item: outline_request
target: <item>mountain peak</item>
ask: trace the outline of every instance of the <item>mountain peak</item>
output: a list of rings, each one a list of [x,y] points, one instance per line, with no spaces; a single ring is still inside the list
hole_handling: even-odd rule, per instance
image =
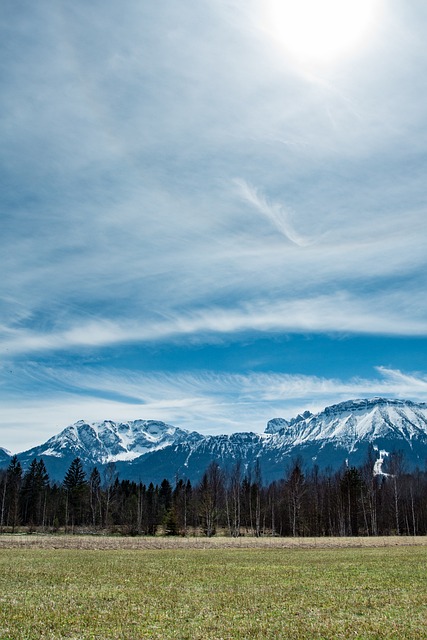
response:
[[[289,426],[289,423],[286,419],[282,418],[274,418],[270,420],[269,420],[266,427],[265,432],[267,434],[272,434],[277,433]]]
[[[401,407],[422,407],[427,408],[427,405],[423,403],[417,403],[407,400],[379,397],[380,396],[366,399],[356,399],[345,401],[326,407],[321,413],[336,413],[350,411],[350,412],[367,410],[374,407],[388,406]]]
[[[283,430],[269,433],[275,433],[289,445],[305,445],[316,442],[321,443],[333,442],[335,446],[342,446],[350,452],[362,442],[368,442],[372,443],[379,439],[392,438],[411,444],[413,437],[427,441],[427,404],[396,399],[377,398],[351,400],[328,406],[322,411],[314,415],[308,412],[290,421]],[[275,424],[280,424],[276,418]]]
[[[188,432],[163,422],[152,420],[139,420],[124,422],[117,422],[110,420],[89,423],[84,420],[80,420],[67,427],[57,435],[48,440],[37,454],[41,456],[61,456],[63,450],[70,451],[74,455],[90,461],[95,464],[128,460],[132,460],[148,452],[160,449],[186,438]]]
[[[161,421],[151,420],[137,420],[125,422],[104,421],[91,423],[81,420],[69,426],[45,443],[18,455],[25,469],[34,458],[43,457],[49,471],[61,480],[73,457],[80,457],[87,470],[113,462],[117,463],[117,469],[122,478],[146,482],[161,482],[164,477],[173,482],[178,476],[196,481],[212,461],[217,461],[227,472],[241,464],[242,473],[252,474],[258,463],[264,481],[282,478],[287,464],[298,455],[308,468],[315,464],[320,468],[338,468],[345,463],[358,466],[366,462],[368,452],[374,450],[384,456],[394,451],[401,451],[410,466],[424,468],[427,457],[427,404],[409,401],[376,397],[378,398],[349,400],[329,406],[315,414],[305,411],[290,420],[275,418],[269,421],[264,434],[238,433],[229,435],[209,436],[187,431]],[[10,458],[0,450],[0,463],[6,467]]]

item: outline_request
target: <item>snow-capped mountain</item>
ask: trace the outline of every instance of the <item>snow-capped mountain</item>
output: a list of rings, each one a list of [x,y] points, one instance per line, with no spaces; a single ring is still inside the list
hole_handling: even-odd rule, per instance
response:
[[[108,420],[101,422],[88,423],[82,420],[69,426],[42,445],[25,452],[25,457],[29,458],[40,457],[49,457],[62,458],[66,456],[79,457],[87,463],[98,464],[104,464],[121,461],[130,461],[147,453],[161,449],[182,441],[197,439],[198,434],[194,434],[163,422],[151,420],[140,420],[118,423]]]
[[[178,477],[198,481],[210,462],[216,461],[225,469],[231,469],[239,463],[242,473],[251,473],[258,461],[264,482],[282,478],[294,457],[301,457],[306,468],[316,465],[321,469],[335,469],[344,464],[359,465],[365,461],[369,450],[376,452],[376,456],[387,463],[387,454],[398,450],[403,453],[408,467],[424,468],[427,458],[427,405],[404,400],[375,398],[366,400],[354,400],[330,406],[315,415],[307,411],[290,420],[278,418],[269,421],[264,434],[236,433],[231,435],[205,436],[160,422],[140,420],[120,423],[108,421],[90,424],[82,420],[68,427],[42,445],[18,455],[24,467],[36,457],[42,457],[52,478],[61,480],[73,458],[80,457],[87,470],[113,462],[121,478],[158,483],[164,478],[174,481]],[[380,470],[382,463],[376,463],[376,472]]]
[[[267,432],[271,434],[270,444],[273,448],[299,455],[307,462],[311,462],[323,467],[330,466],[334,468],[345,460],[349,464],[362,464],[370,446],[377,451],[390,452],[399,450],[405,455],[408,465],[424,468],[427,458],[427,405],[404,400],[376,398],[345,402],[327,407],[316,416],[307,411],[288,422],[280,418],[272,420],[268,423]]]
[[[316,415],[306,412],[287,423],[282,419],[273,420],[268,423],[267,432],[277,434],[285,441],[290,443],[294,446],[314,441],[333,441],[346,447],[351,451],[357,444],[366,440],[370,442],[383,437],[395,437],[408,443],[419,438],[427,437],[427,405],[400,400],[391,400],[379,398],[349,401],[327,407],[320,413]]]
[[[312,417],[314,415],[309,411],[307,411],[302,414],[298,414],[295,418],[293,418],[289,421],[283,418],[276,418],[269,421],[266,428],[265,433],[272,434],[277,433],[284,429],[288,429],[296,423],[301,421]]]

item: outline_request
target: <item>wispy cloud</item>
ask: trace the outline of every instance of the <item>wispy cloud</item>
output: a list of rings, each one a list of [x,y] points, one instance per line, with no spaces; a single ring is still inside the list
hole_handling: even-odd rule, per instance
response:
[[[101,6],[77,0],[71,4],[31,3],[26,12],[9,2],[0,32],[2,102],[0,164],[0,313],[1,385],[8,421],[24,409],[11,390],[10,374],[31,359],[41,367],[66,362],[71,371],[80,351],[94,359],[121,346],[159,343],[166,350],[178,343],[202,344],[217,340],[229,345],[241,334],[340,333],[367,336],[427,336],[427,302],[425,291],[427,221],[425,200],[426,92],[421,80],[427,70],[427,55],[424,43],[425,15],[418,2],[410,10],[389,6],[371,44],[351,60],[341,60],[314,78],[298,67],[259,28],[264,3],[231,2],[127,3],[125,9],[108,0]],[[89,415],[128,409],[139,414],[141,397],[128,388],[109,398],[77,398],[78,391],[54,400],[33,380],[48,408],[46,425],[58,414],[58,426],[87,407]],[[211,424],[242,425],[230,402],[227,416],[207,394],[208,381],[198,395],[180,396],[186,411],[163,413],[159,397],[144,398],[156,413],[202,425],[206,415],[219,415]],[[307,352],[301,356],[301,372],[310,371]],[[238,358],[234,363],[235,373],[247,374]],[[407,384],[393,371],[395,388]],[[265,371],[274,352],[265,353]],[[423,380],[407,382],[408,392]],[[336,380],[343,378],[337,364]]]
[[[299,412],[309,409],[314,412],[322,409],[329,404],[350,398],[378,396],[411,398],[418,401],[427,401],[427,379],[424,375],[410,374],[378,367],[379,377],[342,379],[290,374],[222,374],[210,371],[173,373],[161,372],[144,374],[127,370],[113,371],[101,368],[85,368],[80,370],[54,369],[34,367],[21,372],[21,376],[35,377],[48,392],[44,397],[21,400],[18,406],[5,402],[0,425],[3,438],[1,445],[16,451],[40,443],[66,426],[65,419],[70,423],[79,419],[94,420],[158,419],[189,429],[211,434],[238,431],[263,431],[269,419],[280,416],[290,419]]]
[[[395,392],[400,393],[403,397],[406,394],[413,395],[418,393],[424,397],[427,391],[427,375],[421,373],[411,374],[405,373],[399,370],[394,370],[381,366],[377,368],[379,372],[385,379],[391,387],[395,389]]]
[[[274,301],[262,299],[236,307],[223,307],[211,306],[186,312],[171,312],[137,322],[134,318],[117,320],[99,319],[76,321],[66,329],[38,332],[28,328],[4,329],[0,334],[0,347],[4,355],[9,358],[16,354],[45,353],[58,351],[75,350],[81,347],[97,347],[129,343],[165,342],[185,339],[208,342],[217,335],[221,337],[250,332],[315,333],[348,333],[363,334],[425,336],[427,332],[423,311],[411,306],[410,299],[404,293],[400,295],[384,292],[380,295],[376,292],[361,300],[344,292],[284,301]]]
[[[298,246],[303,247],[313,243],[313,241],[300,236],[294,228],[291,222],[292,212],[280,203],[270,202],[263,194],[259,193],[257,189],[242,179],[235,179],[234,181],[242,198],[246,201],[268,219],[287,240]]]

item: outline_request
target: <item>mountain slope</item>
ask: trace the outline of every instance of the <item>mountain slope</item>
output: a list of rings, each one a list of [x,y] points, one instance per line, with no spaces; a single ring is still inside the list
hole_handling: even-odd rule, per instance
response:
[[[186,431],[165,423],[151,420],[139,420],[121,423],[106,420],[102,422],[88,423],[80,421],[68,427],[41,446],[27,452],[34,456],[36,449],[38,456],[59,456],[66,451],[92,462],[102,464],[124,460],[131,460],[151,451],[163,448],[174,443],[187,439],[190,434]]]
[[[61,481],[73,458],[79,456],[88,471],[96,465],[100,469],[113,462],[121,477],[138,481],[159,483],[165,476],[172,482],[178,477],[198,481],[210,462],[216,461],[225,469],[231,469],[238,463],[242,473],[251,473],[258,461],[264,482],[283,478],[293,458],[301,457],[307,469],[316,464],[320,469],[338,469],[342,464],[359,465],[366,460],[368,451],[374,449],[386,460],[388,453],[398,450],[403,452],[408,467],[424,467],[427,459],[427,405],[408,401],[375,398],[366,400],[353,400],[330,406],[315,415],[307,411],[289,421],[282,418],[270,420],[264,434],[238,433],[230,435],[208,436],[186,431],[162,422],[138,420],[129,422],[116,423],[108,420],[91,424],[81,421],[71,425],[42,445],[18,455],[25,468],[35,457],[43,457],[51,478]]]
[[[62,478],[67,467],[75,457],[79,457],[87,469],[97,466],[101,468],[109,463],[129,462],[150,452],[157,451],[179,442],[197,440],[200,436],[160,421],[146,420],[140,420],[118,423],[108,420],[101,422],[88,423],[82,420],[69,426],[43,444],[22,453],[18,456],[24,467],[35,458],[43,458],[51,475],[58,479]]]
[[[367,400],[357,400],[345,402],[328,407],[317,415],[313,415],[308,412],[284,425],[283,419],[279,419],[280,429],[274,430],[275,421],[270,421],[268,428],[270,432],[277,433],[294,445],[301,444],[305,442],[331,440],[355,446],[359,442],[366,440],[372,441],[377,438],[393,436],[409,442],[413,439],[427,437],[427,405],[400,400],[391,400],[380,398],[375,398]]]
[[[5,449],[0,447],[0,468],[8,465],[9,462],[11,458],[11,453]]]
[[[311,462],[323,467],[330,466],[334,469],[345,461],[357,465],[362,463],[367,454],[369,447],[390,452],[398,450],[403,452],[410,466],[424,466],[427,459],[427,405],[404,400],[395,400],[380,398],[374,398],[366,400],[353,400],[328,407],[316,415],[306,413],[289,422],[285,425],[283,419],[269,421],[267,429],[272,435],[272,446],[282,451],[300,455],[307,462]]]

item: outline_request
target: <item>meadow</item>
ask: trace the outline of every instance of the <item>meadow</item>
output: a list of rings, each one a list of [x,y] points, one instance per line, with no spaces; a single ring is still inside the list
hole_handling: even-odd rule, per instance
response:
[[[0,636],[1,640],[71,639],[75,640],[138,639],[224,640],[365,638],[391,640],[427,638],[427,550],[425,538],[303,539],[211,539],[122,538],[87,536],[0,536]]]

